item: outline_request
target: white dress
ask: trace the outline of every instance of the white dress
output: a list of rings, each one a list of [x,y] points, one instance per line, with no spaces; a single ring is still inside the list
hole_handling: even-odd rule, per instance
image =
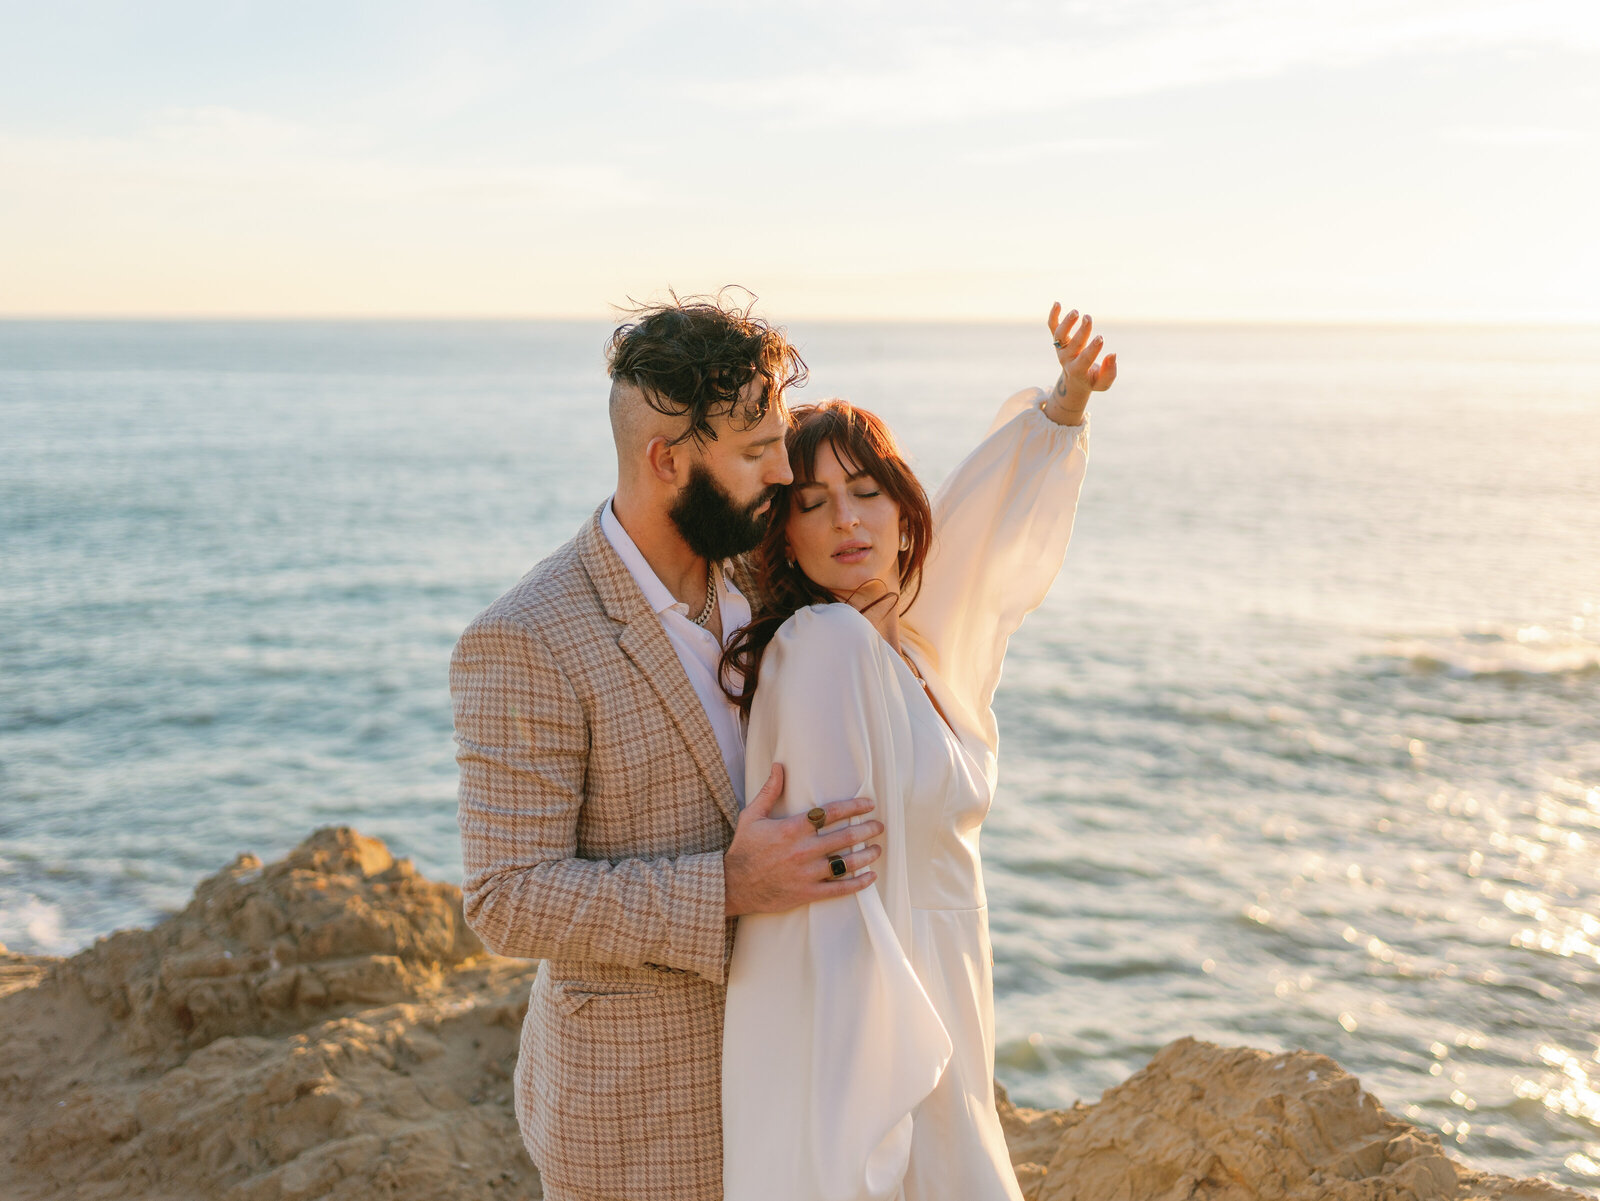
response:
[[[784,622],[765,653],[747,735],[746,795],[753,797],[776,760],[786,766],[786,789],[778,812],[791,815],[828,801],[868,795],[885,827],[875,885],[850,896],[739,920],[729,973],[723,1051],[724,1197],[734,1201],[1021,1201],[993,1098],[992,961],[977,836],[994,794],[996,731],[991,705],[1008,637],[1043,599],[1064,558],[1087,460],[1087,424],[1059,427],[1042,413],[1038,389],[1009,398],[982,444],[958,466],[933,499],[935,539],[921,593],[902,620],[902,643],[955,728],[939,717],[916,676],[863,616],[846,604],[810,605]]]

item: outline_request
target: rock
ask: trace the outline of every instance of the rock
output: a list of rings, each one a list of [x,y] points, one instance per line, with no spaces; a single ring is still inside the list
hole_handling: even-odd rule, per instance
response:
[[[0,952],[0,1196],[10,1201],[312,1201],[443,1201],[541,1197],[538,1177],[521,1144],[512,1102],[513,1071],[535,963],[489,955],[463,922],[459,889],[424,879],[380,843],[345,827],[319,830],[275,864],[245,854],[200,884],[186,909],[147,930],[121,930],[67,960]],[[1278,1055],[1182,1038],[1095,1104],[1054,1111],[1019,1108],[996,1086],[1001,1119],[1027,1201],[1446,1201],[1587,1201],[1557,1186],[1472,1172],[1447,1157],[1438,1139],[1389,1113],[1332,1060],[1302,1050]]]
[[[1277,1054],[1245,1047],[1224,1047],[1186,1037],[1168,1044],[1142,1069],[1090,1105],[1077,1104],[1071,1111],[1028,1111],[1003,1103],[1000,1112],[1027,1201],[1269,1201],[1588,1201],[1580,1193],[1538,1180],[1513,1180],[1472,1171],[1447,1157],[1438,1138],[1391,1114],[1331,1058],[1303,1050]]]
[[[51,957],[26,955],[10,951],[0,944],[0,997],[34,985],[44,976],[50,963],[56,961]]]
[[[423,879],[408,860],[396,861],[381,842],[346,828],[323,828],[278,862],[266,867],[254,855],[241,855],[221,872],[201,882],[187,908],[150,930],[123,930],[101,940],[63,965],[61,974],[119,1022],[119,1036],[128,1052],[164,1059],[196,1049],[223,1035],[279,1033],[296,1029],[329,1012],[402,1000],[439,987],[445,971],[485,950],[462,918],[459,889]]]
[[[378,842],[346,829],[323,829],[270,866],[246,854],[200,884],[186,909],[148,930],[119,931],[69,959],[0,956],[0,1127],[7,1135],[0,1194],[9,1200],[133,1198],[221,1201],[538,1198],[538,1177],[519,1140],[509,1083],[535,963],[490,956],[463,922],[459,888],[425,880]]]

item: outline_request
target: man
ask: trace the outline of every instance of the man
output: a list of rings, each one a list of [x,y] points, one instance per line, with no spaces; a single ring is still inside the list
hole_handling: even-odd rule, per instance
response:
[[[611,421],[619,465],[616,491],[576,535],[473,620],[455,647],[450,675],[460,770],[459,815],[464,860],[463,903],[468,924],[495,953],[541,959],[522,1031],[514,1092],[519,1127],[550,1201],[616,1199],[710,1201],[722,1197],[720,1081],[725,969],[739,913],[777,911],[867,887],[876,874],[834,876],[827,859],[839,853],[850,872],[877,859],[877,845],[849,854],[850,845],[882,834],[881,822],[833,827],[872,808],[866,799],[833,801],[820,832],[803,817],[770,817],[783,788],[781,767],[745,805],[743,743],[736,709],[718,685],[720,653],[750,611],[721,564],[757,544],[777,488],[790,483],[783,391],[804,379],[804,364],[779,331],[718,299],[660,305],[617,329],[608,345]]]

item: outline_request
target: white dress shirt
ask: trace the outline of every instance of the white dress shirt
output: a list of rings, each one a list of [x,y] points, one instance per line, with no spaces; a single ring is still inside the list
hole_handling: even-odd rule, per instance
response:
[[[718,682],[718,670],[724,645],[750,620],[750,605],[735,586],[713,564],[724,639],[720,644],[713,632],[689,619],[687,605],[677,600],[661,581],[615,515],[609,499],[601,517],[602,531],[623,562],[663,626],[704,709],[717,740],[740,809],[745,803],[744,733],[739,708],[726,695]]]

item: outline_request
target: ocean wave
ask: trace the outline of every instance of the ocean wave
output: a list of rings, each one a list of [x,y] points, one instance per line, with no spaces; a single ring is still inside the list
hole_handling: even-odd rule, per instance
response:
[[[1580,632],[1531,626],[1481,627],[1473,631],[1389,638],[1381,657],[1410,671],[1462,679],[1505,680],[1600,675],[1600,644]]]

